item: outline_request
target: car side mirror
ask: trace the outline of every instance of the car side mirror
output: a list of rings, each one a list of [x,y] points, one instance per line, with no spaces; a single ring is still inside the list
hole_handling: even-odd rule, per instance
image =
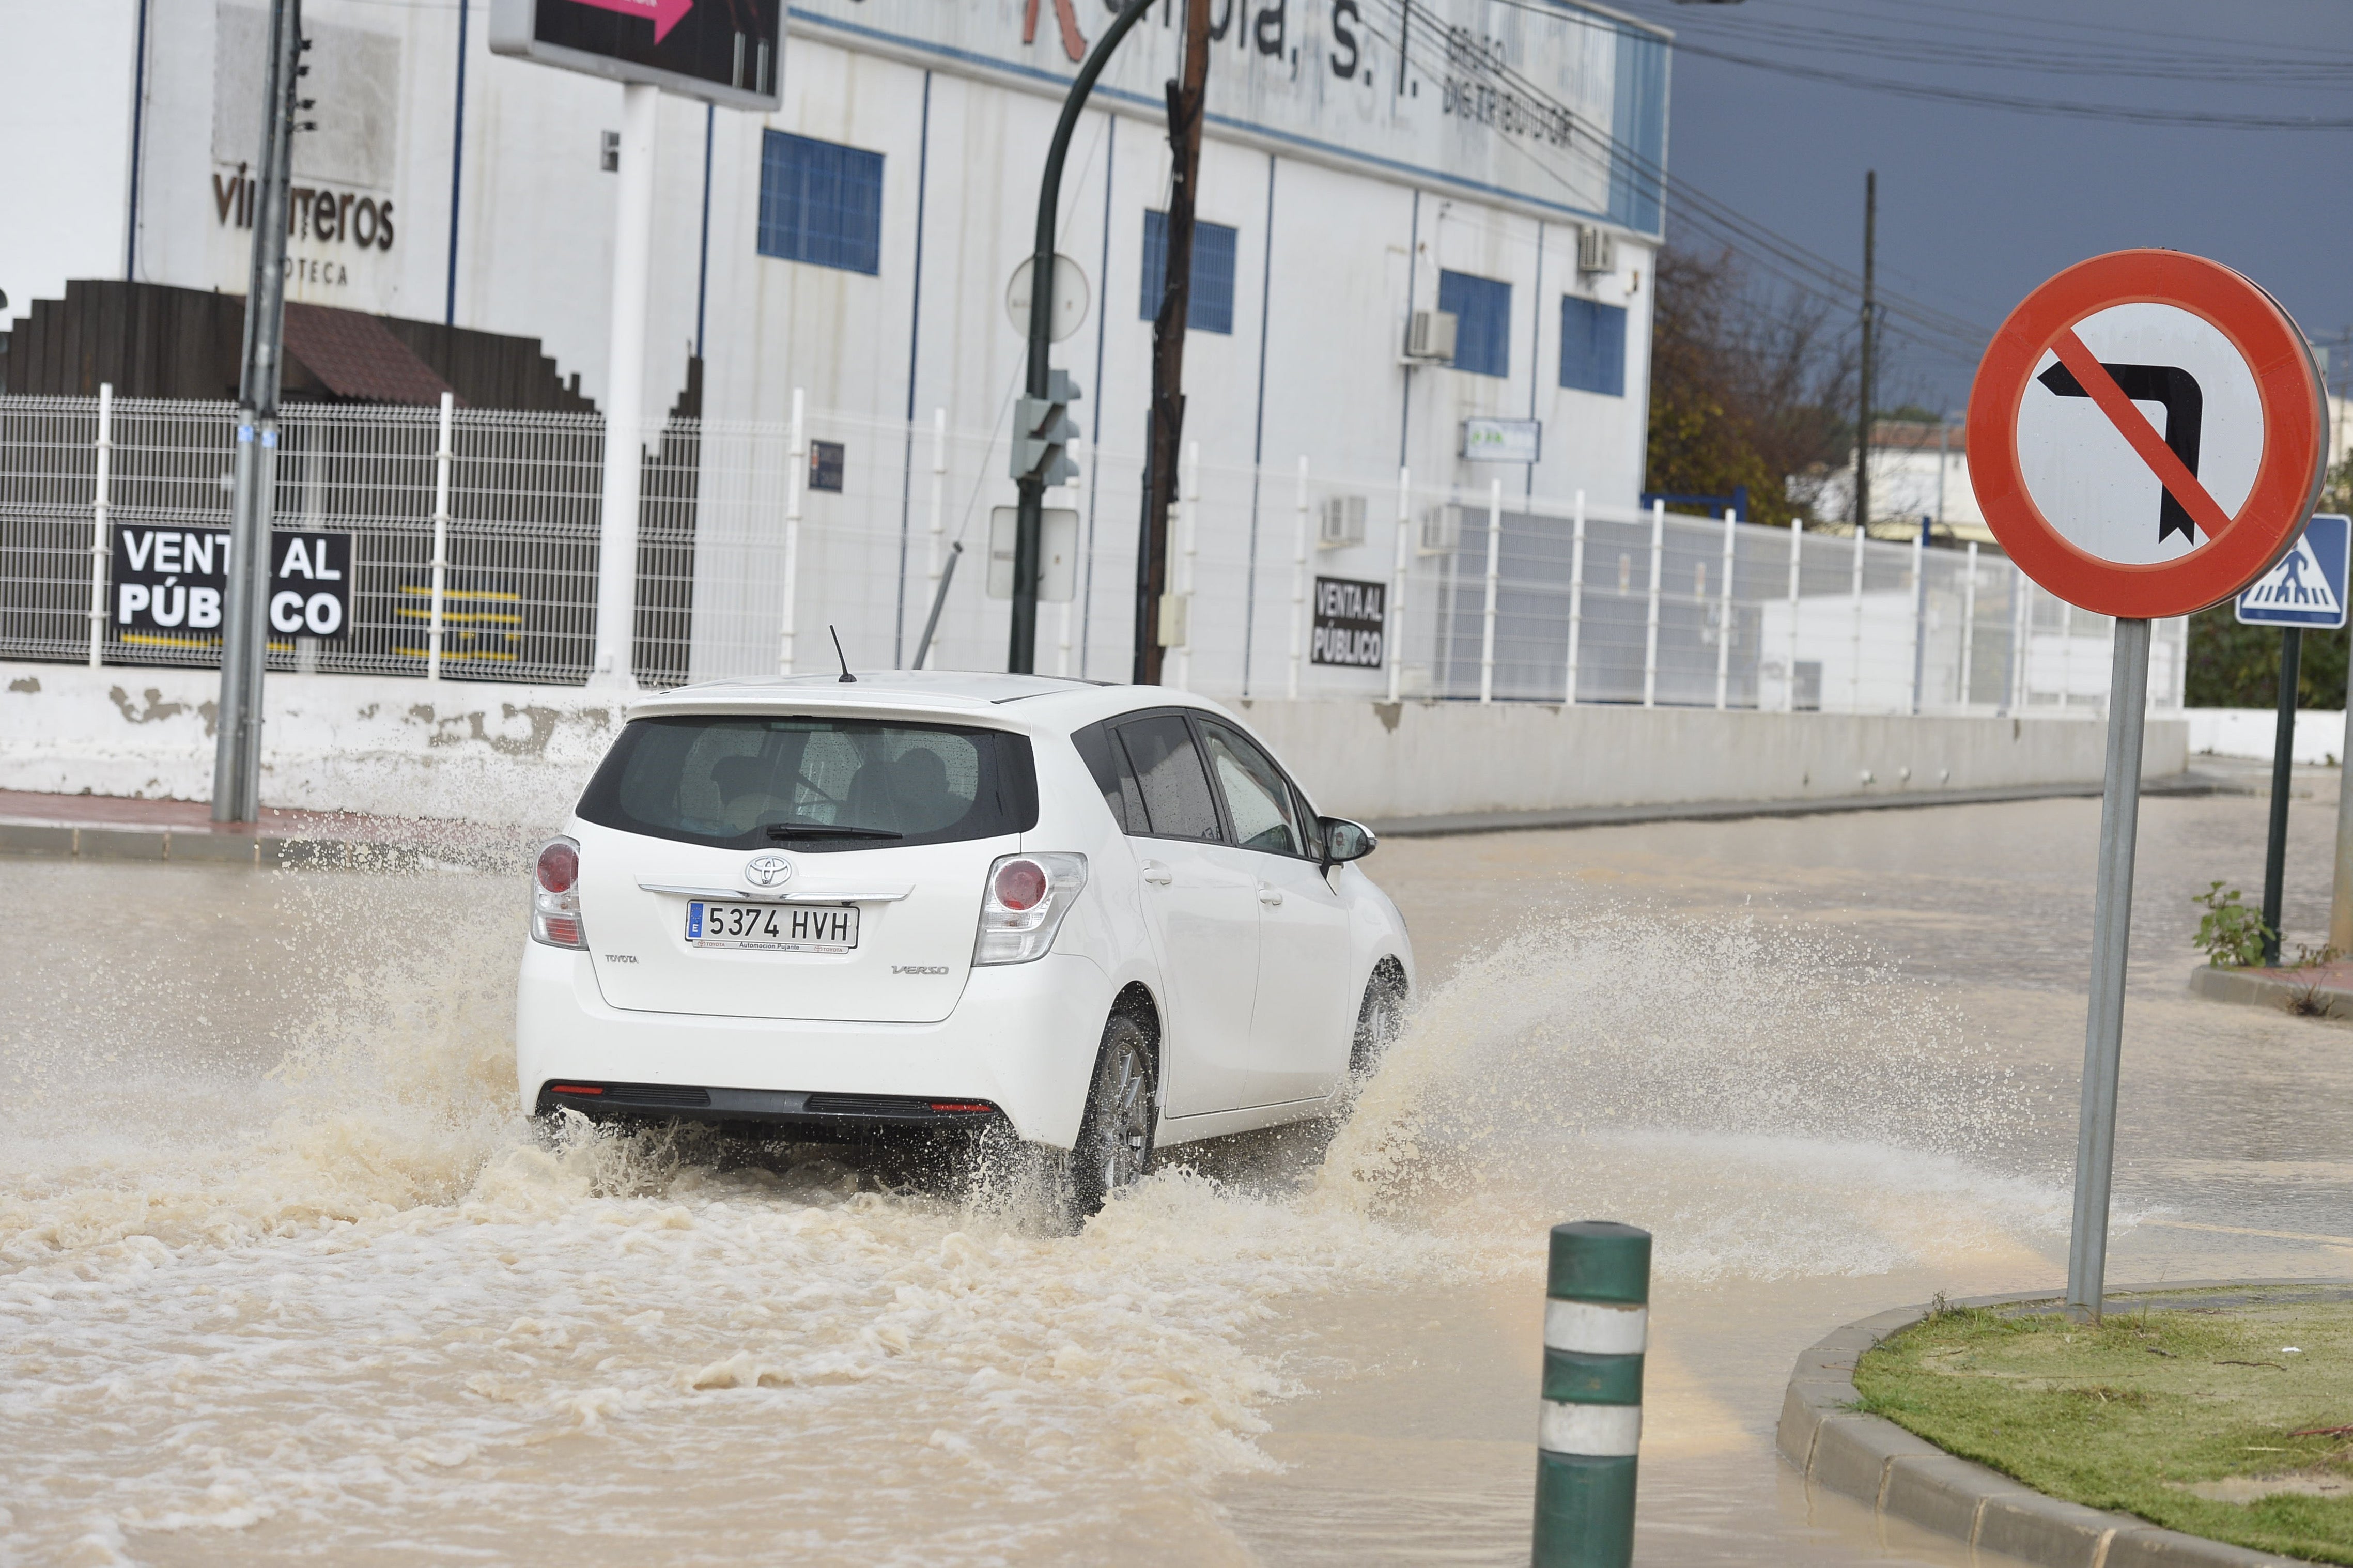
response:
[[[1330,816],[1319,817],[1319,826],[1324,844],[1324,861],[1327,866],[1356,860],[1370,854],[1377,847],[1377,837],[1371,830],[1352,820]]]

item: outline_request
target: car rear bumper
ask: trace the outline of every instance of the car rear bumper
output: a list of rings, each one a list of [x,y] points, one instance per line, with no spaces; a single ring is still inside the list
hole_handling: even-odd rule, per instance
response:
[[[518,1089],[526,1112],[561,1102],[601,1114],[823,1126],[970,1127],[980,1115],[931,1111],[932,1102],[985,1102],[997,1109],[1019,1137],[1067,1149],[1075,1135],[1113,994],[1103,970],[1084,956],[1054,952],[1034,963],[975,969],[951,1016],[936,1024],[875,1024],[749,1018],[621,1010],[607,1005],[598,992],[588,954],[527,942],[516,997]],[[552,1084],[607,1088],[607,1095],[548,1097]]]
[[[988,1101],[926,1096],[822,1093],[637,1083],[589,1083],[556,1078],[540,1089],[536,1109],[541,1113],[570,1109],[598,1121],[682,1121],[767,1130],[813,1141],[857,1141],[895,1134],[976,1137],[1005,1122],[1001,1111]]]

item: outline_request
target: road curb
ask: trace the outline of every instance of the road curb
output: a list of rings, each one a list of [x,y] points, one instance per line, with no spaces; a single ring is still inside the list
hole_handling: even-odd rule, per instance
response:
[[[2043,1568],[2301,1568],[2296,1561],[2167,1530],[2133,1516],[2095,1510],[2047,1496],[1987,1467],[1953,1456],[1885,1419],[1860,1413],[1852,1373],[1860,1356],[1887,1337],[1928,1317],[1930,1306],[1893,1310],[1843,1327],[1802,1352],[1793,1366],[1777,1432],[1778,1451],[1802,1473],[1809,1491],[1817,1487],[1864,1502],[1879,1513]],[[2195,1281],[2113,1290],[2106,1300],[2139,1295],[2161,1298],[2211,1289],[2333,1286],[2337,1280]],[[2037,1291],[1971,1298],[1950,1305],[1975,1308],[2063,1302],[2064,1292]]]
[[[1366,824],[1380,836],[1438,837],[1498,832],[1594,827],[1685,821],[1721,821],[2100,796],[2103,785],[2096,782],[1844,795],[1790,800],[1730,801],[1569,807],[1545,810],[1470,813],[1371,819]],[[2191,773],[2143,781],[2143,795],[2189,796],[2245,793],[2207,775]]]
[[[2238,969],[2204,964],[2191,970],[2188,988],[2196,995],[2222,1002],[2292,1012],[2294,1003],[2309,994],[2316,1006],[2327,1009],[2306,1016],[2353,1020],[2353,990],[2339,984],[2326,984],[2341,966],[2323,966],[2333,973],[2302,979],[2295,978],[2296,971],[2279,969]]]

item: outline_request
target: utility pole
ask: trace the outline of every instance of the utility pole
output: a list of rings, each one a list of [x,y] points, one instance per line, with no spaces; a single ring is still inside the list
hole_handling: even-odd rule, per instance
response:
[[[1153,0],[1129,0],[1089,53],[1066,98],[1048,151],[1038,205],[1031,261],[1025,394],[1017,405],[1009,469],[1017,483],[1018,506],[1008,670],[1013,673],[1034,673],[1039,579],[1041,569],[1044,489],[1075,477],[1078,469],[1066,456],[1067,441],[1079,433],[1066,408],[1080,392],[1067,374],[1050,365],[1052,310],[1056,291],[1056,239],[1060,190],[1069,145],[1081,110],[1115,47],[1152,5]],[[948,578],[944,577],[931,614],[934,625]],[[932,626],[927,625],[916,665],[930,644]]]
[[[1182,78],[1166,84],[1168,132],[1173,157],[1170,200],[1165,229],[1165,289],[1154,328],[1154,378],[1149,428],[1145,512],[1140,530],[1134,679],[1137,684],[1157,684],[1163,665],[1161,608],[1166,584],[1167,518],[1176,485],[1186,401],[1183,390],[1183,359],[1187,316],[1206,78],[1210,49],[1208,0],[1186,0]]]
[[[279,436],[277,416],[281,374],[285,264],[292,137],[298,130],[315,128],[294,118],[312,101],[298,98],[299,79],[309,72],[299,58],[309,46],[301,37],[300,0],[271,0],[269,57],[264,72],[264,114],[251,266],[246,311],[233,475],[231,537],[224,619],[212,819],[225,824],[258,821],[262,726],[262,689],[267,654],[267,604]]]
[[[1873,431],[1874,333],[1875,170],[1867,172],[1861,330],[1860,402],[1856,445],[1854,497],[1855,526],[1858,536],[1865,535],[1871,513],[1868,464]]]

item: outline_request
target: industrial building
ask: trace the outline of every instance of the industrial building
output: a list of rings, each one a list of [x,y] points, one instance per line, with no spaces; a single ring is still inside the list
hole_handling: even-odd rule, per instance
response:
[[[1386,578],[1399,469],[1410,471],[1417,519],[1458,495],[1632,508],[1642,482],[1651,287],[1667,143],[1667,38],[1596,6],[1482,0],[1221,0],[1217,14],[1187,362],[1187,441],[1199,444],[1198,622],[1271,643],[1292,553],[1293,475],[1303,458],[1316,477],[1317,571]],[[831,421],[839,499],[809,490],[801,619],[845,619],[904,661],[930,580],[924,530],[935,411],[955,446],[945,531],[968,542],[1013,487],[978,450],[1000,437],[1024,346],[1005,306],[1009,278],[1029,249],[1042,151],[1075,63],[1113,12],[1104,0],[807,0],[792,7],[774,113],[664,98],[658,130],[657,234],[643,406],[744,432],[785,429],[799,395],[812,434]],[[291,347],[290,396],[335,403],[428,403],[445,386],[465,405],[587,410],[606,398],[617,85],[490,52],[488,6],[310,0],[311,131],[298,140],[288,298],[317,311]],[[231,307],[172,293],[242,295],[248,265],[265,15],[257,5],[117,0],[37,13],[9,99],[14,144],[40,150],[0,173],[0,204],[24,220],[0,229],[9,395],[223,397],[236,376]],[[1060,204],[1060,248],[1086,276],[1090,310],[1056,357],[1081,384],[1088,531],[1079,657],[1096,674],[1124,673],[1134,509],[1169,169],[1160,84],[1176,72],[1176,8],[1162,5],[1124,44],[1077,132]],[[696,586],[714,627],[726,595],[780,593],[777,575],[709,533]],[[948,621],[978,662],[1000,617],[974,571]],[[1250,669],[1221,645],[1210,685],[1246,686]],[[391,319],[381,331],[327,331],[337,310]],[[695,628],[697,668],[742,661]],[[828,574],[861,584],[840,605],[824,598]],[[883,543],[829,567],[855,538]],[[776,606],[736,604],[747,626]],[[151,287],[101,296],[101,279]]]

